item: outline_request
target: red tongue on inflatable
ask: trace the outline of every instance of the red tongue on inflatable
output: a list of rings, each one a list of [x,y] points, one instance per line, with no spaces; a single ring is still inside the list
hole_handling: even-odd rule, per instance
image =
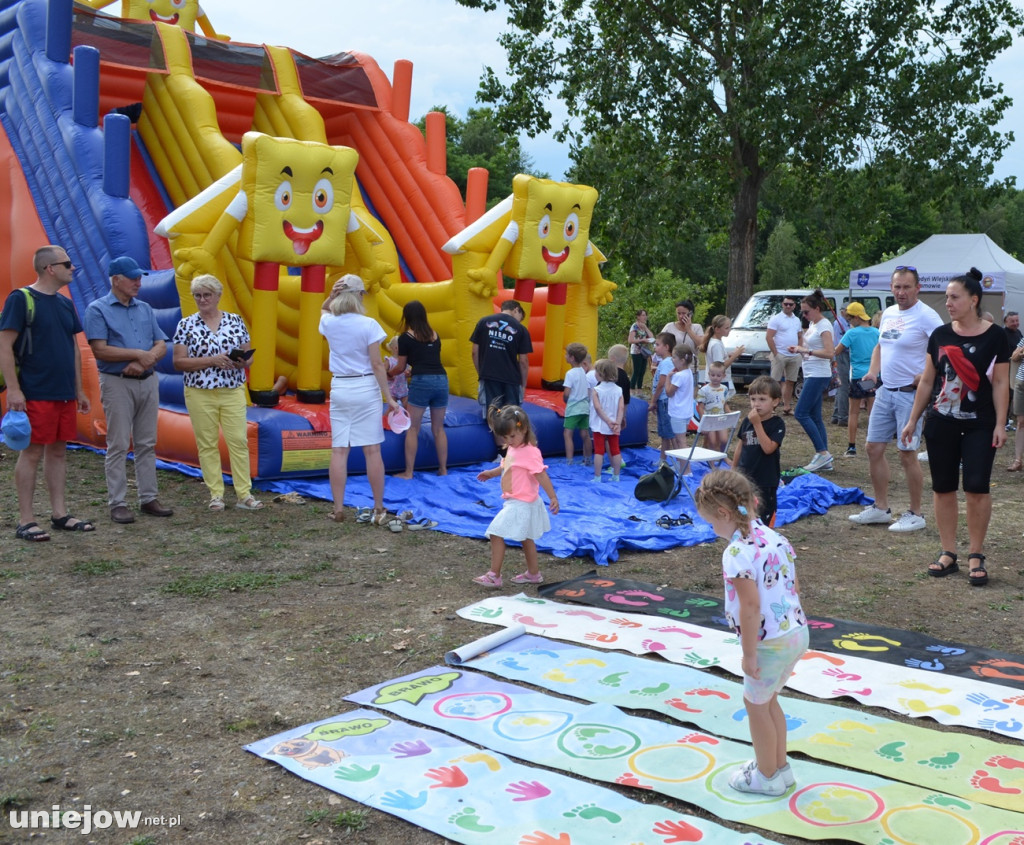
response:
[[[285,235],[293,242],[293,249],[296,255],[305,255],[309,250],[311,244],[321,236],[323,229],[323,225],[322,221],[318,221],[314,227],[308,232],[296,232],[293,226],[290,222],[286,221],[282,224]]]

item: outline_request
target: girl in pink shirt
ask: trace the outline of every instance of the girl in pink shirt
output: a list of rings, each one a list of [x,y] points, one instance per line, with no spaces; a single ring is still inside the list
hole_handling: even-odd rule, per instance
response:
[[[502,587],[501,569],[504,559],[507,540],[521,541],[528,570],[511,579],[515,584],[540,584],[544,579],[539,571],[536,540],[550,529],[550,522],[538,489],[542,486],[550,501],[549,507],[551,514],[558,514],[558,500],[549,477],[528,416],[519,406],[511,405],[499,409],[492,407],[489,413],[489,425],[499,442],[508,448],[499,466],[479,473],[476,479],[483,481],[500,475],[504,505],[484,533],[490,538],[491,554],[491,568],[473,581],[491,589]]]

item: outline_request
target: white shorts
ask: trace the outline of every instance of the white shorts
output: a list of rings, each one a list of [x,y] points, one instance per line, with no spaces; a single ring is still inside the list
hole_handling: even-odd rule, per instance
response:
[[[330,411],[332,438],[332,447],[336,448],[375,445],[384,441],[383,416],[383,405],[380,388],[374,375],[342,379],[336,378],[332,380]]]
[[[766,704],[784,687],[800,657],[806,652],[809,645],[809,628],[804,625],[780,637],[760,641],[757,646],[757,660],[760,677],[756,679],[744,676],[744,698],[754,704]]]
[[[865,441],[887,443],[898,437],[909,420],[917,392],[903,393],[888,389],[883,386],[876,391],[875,400],[870,413]],[[924,414],[917,424],[914,437],[909,445],[897,440],[896,447],[902,451],[919,451]]]

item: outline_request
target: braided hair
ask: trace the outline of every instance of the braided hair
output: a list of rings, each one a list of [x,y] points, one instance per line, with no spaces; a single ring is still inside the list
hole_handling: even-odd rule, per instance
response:
[[[757,514],[756,489],[743,473],[732,470],[714,470],[705,475],[694,496],[694,500],[699,512],[704,513],[712,512],[720,507],[732,517],[743,537],[748,537],[750,522]]]

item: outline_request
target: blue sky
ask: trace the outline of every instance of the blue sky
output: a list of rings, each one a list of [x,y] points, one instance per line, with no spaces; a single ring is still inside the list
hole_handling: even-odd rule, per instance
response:
[[[414,119],[440,103],[462,117],[474,103],[477,85],[484,67],[505,68],[504,53],[496,41],[504,26],[504,16],[500,10],[490,13],[460,7],[454,0],[377,0],[372,4],[351,4],[330,0],[287,0],[286,4],[269,0],[204,0],[203,7],[218,30],[240,41],[288,46],[314,57],[350,50],[371,55],[390,78],[395,60],[408,59],[414,64],[411,114]],[[1016,128],[1017,140],[996,167],[996,177],[1018,176],[1018,187],[1024,188],[1024,42],[1019,40],[992,67],[992,77],[1003,82],[1007,92],[1017,100],[1002,128]],[[549,138],[523,139],[524,147],[539,169],[559,179],[569,163],[567,149]],[[548,107],[558,115],[557,103]]]

